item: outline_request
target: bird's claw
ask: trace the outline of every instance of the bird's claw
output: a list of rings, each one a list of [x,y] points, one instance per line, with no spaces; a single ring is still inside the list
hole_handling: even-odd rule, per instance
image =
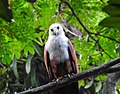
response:
[[[61,76],[57,78],[52,80],[54,83],[54,81],[58,81],[67,77],[71,77],[69,76],[74,75],[74,73],[70,73],[72,74],[66,74],[68,75]]]
[[[59,77],[55,80],[58,81],[63,78],[61,77],[63,76]]]
[[[68,74],[63,77],[71,77],[69,76],[74,75],[74,73],[70,73],[72,74]]]
[[[54,82],[54,81],[58,81],[63,78],[61,77],[63,76],[59,77],[55,79],[51,80]]]

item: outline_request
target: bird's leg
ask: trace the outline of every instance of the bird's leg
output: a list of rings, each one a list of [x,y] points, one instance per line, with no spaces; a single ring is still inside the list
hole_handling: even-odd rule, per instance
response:
[[[61,76],[57,78],[56,81],[60,81],[58,80],[63,79],[63,76]]]

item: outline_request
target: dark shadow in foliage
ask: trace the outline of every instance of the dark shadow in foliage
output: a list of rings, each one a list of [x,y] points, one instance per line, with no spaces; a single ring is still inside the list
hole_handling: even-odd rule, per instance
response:
[[[102,27],[106,27],[119,28],[120,26],[120,0],[109,0],[108,3],[108,5],[103,8],[102,11],[106,12],[109,16],[110,17],[107,17],[100,22],[99,25],[104,26]]]
[[[8,3],[8,0],[0,0],[0,17],[4,19],[9,22],[11,22],[12,17],[13,19],[12,12]]]
[[[31,69],[29,73],[30,74],[27,74],[25,69],[26,63],[25,61],[18,61],[17,63],[17,67],[19,75],[19,79],[16,79],[15,74],[14,76],[13,70],[10,74],[10,77],[12,77],[10,83],[10,88],[9,86],[10,92],[12,94],[15,92],[20,92],[26,90],[24,89],[29,89],[40,86],[49,82],[47,73],[45,67],[43,60],[43,47],[42,47],[36,43],[34,45],[35,52],[36,52],[31,61]],[[31,94],[39,94],[39,92],[35,92],[37,93],[28,93]],[[23,54],[21,58],[23,59],[27,58],[26,57],[25,58]]]

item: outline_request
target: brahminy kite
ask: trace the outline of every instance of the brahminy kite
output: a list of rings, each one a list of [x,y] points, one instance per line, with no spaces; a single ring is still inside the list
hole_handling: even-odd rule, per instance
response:
[[[78,73],[78,67],[77,58],[75,52],[73,48],[73,46],[69,39],[65,36],[65,33],[61,24],[57,23],[55,23],[51,25],[49,29],[49,34],[48,39],[45,45],[44,50],[44,60],[47,72],[50,79],[53,80],[68,74],[77,73]],[[78,94],[78,82],[74,82],[76,83],[73,83],[69,85],[65,86],[54,91],[55,94]]]

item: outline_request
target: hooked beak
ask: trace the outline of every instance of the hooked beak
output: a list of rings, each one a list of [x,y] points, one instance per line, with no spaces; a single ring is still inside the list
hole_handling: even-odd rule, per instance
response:
[[[58,34],[57,30],[54,29],[53,33],[54,35],[58,35]]]
[[[54,30],[53,35],[57,35],[57,34]]]

